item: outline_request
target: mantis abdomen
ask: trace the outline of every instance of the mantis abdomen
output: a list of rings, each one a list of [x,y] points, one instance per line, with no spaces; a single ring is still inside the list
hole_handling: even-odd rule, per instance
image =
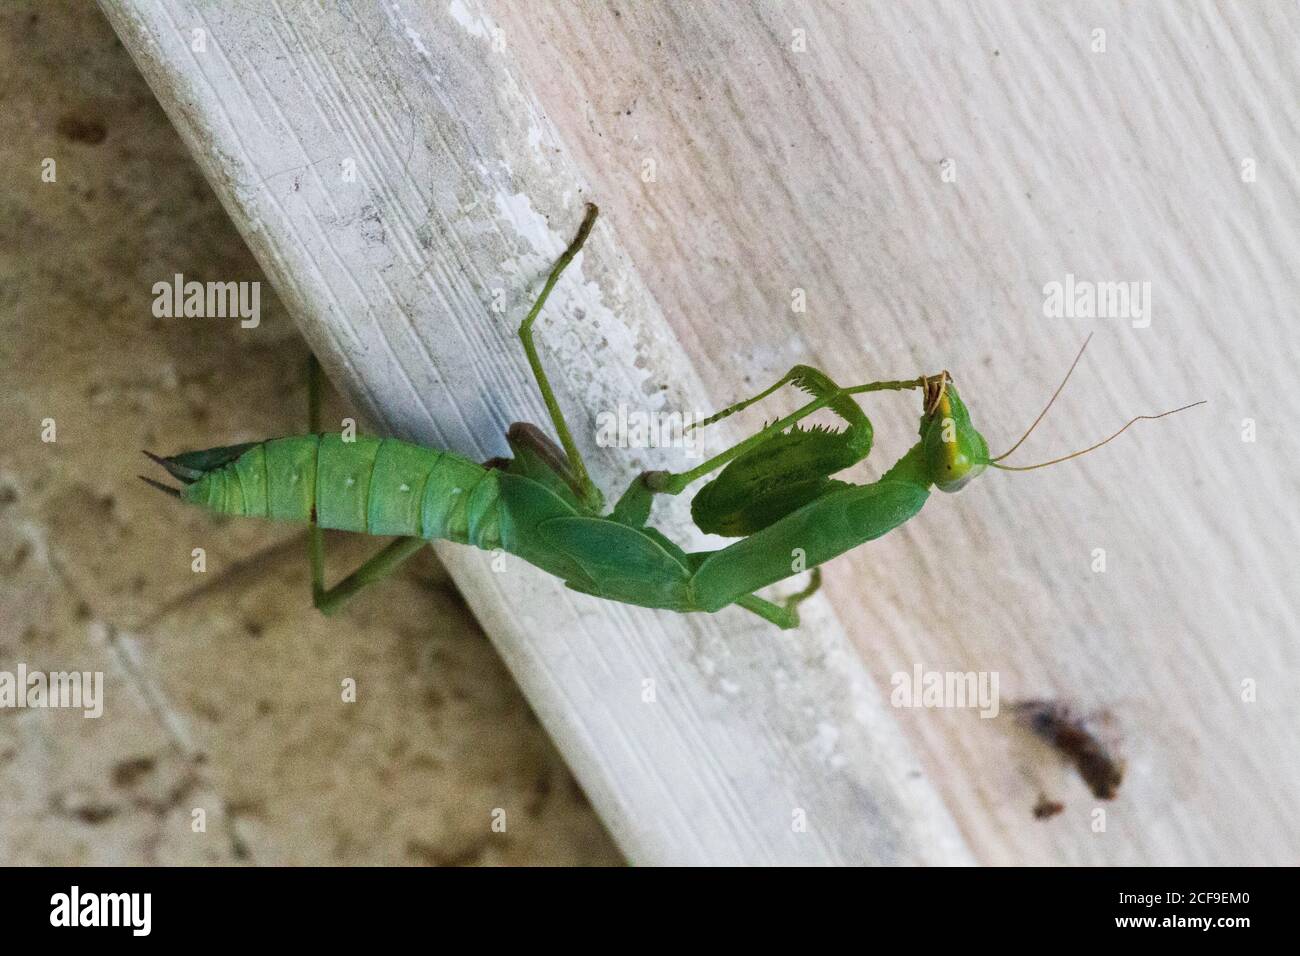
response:
[[[219,513],[312,523],[324,528],[372,534],[449,540],[490,550],[501,545],[499,484],[495,472],[456,454],[434,450],[394,439],[365,437],[344,441],[339,434],[282,437],[238,448],[238,454],[183,489],[184,499]]]

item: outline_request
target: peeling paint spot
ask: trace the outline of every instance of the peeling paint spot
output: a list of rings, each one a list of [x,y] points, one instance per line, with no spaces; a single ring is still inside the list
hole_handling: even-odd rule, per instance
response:
[[[484,38],[497,27],[485,14],[472,12],[463,0],[452,0],[448,8],[449,15],[471,36],[477,38]]]
[[[406,36],[420,55],[427,59],[432,59],[431,53],[423,43],[421,35],[412,27],[409,20],[403,15],[399,4],[391,3],[390,9],[402,27]]]

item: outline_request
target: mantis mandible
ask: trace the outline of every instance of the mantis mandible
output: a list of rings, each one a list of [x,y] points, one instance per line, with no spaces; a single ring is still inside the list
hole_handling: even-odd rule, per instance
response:
[[[219,513],[308,523],[313,604],[330,615],[363,587],[385,577],[431,540],[444,539],[488,550],[502,549],[565,581],[569,588],[608,600],[681,612],[715,612],[735,604],[786,630],[799,626],[798,606],[820,587],[820,564],[902,525],[921,510],[933,488],[954,493],[989,467],[1027,471],[1083,455],[1116,437],[1138,420],[1159,418],[1192,406],[1135,418],[1103,442],[1051,461],[1020,467],[1001,464],[1042,420],[1066,381],[1019,441],[1005,454],[992,457],[948,373],[842,387],[814,367],[797,365],[768,389],[697,423],[703,428],[761,401],[788,384],[807,392],[812,400],[725,451],[684,472],[649,471],[638,475],[608,512],[565,421],[534,344],[533,325],[562,272],[583,246],[598,213],[590,203],[577,235],[556,263],[517,332],[560,442],[559,447],[534,425],[515,422],[506,435],[513,457],[479,464],[456,454],[402,441],[320,432],[319,368],[312,358],[309,379],[310,434],[151,458],[183,485],[178,488],[143,479],[175,497]],[[918,441],[878,480],[861,486],[830,477],[867,457],[874,430],[855,397],[869,392],[919,390],[923,399]],[[692,499],[691,517],[702,531],[740,539],[718,550],[689,553],[647,523],[656,494],[676,495],[719,468],[723,470]],[[335,587],[325,588],[323,528],[398,537]],[[755,592],[811,568],[808,586],[778,602]],[[825,408],[847,423],[842,430],[801,426],[800,421]]]

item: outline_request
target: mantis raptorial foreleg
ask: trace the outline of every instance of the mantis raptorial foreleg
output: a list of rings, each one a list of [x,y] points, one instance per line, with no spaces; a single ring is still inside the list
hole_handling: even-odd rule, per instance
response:
[[[787,384],[793,384],[812,395],[816,399],[826,399],[829,407],[848,423],[850,432],[865,433],[870,440],[870,424],[858,405],[834,382],[823,371],[807,365],[796,365],[767,389],[754,396],[731,405],[697,423],[694,427],[706,427],[747,408],[766,398]]]
[[[722,528],[721,533],[744,534],[765,526],[804,502],[831,491],[839,485],[826,477],[866,456],[872,443],[872,426],[852,395],[871,391],[900,390],[927,387],[932,378],[924,376],[910,380],[875,382],[843,389],[818,369],[800,364],[758,395],[734,404],[698,423],[705,427],[753,405],[790,383],[812,394],[814,401],[689,471],[678,474],[649,472],[636,479],[618,502],[612,518],[639,527],[647,521],[653,497],[658,492],[674,494],[718,468],[728,466],[722,477],[697,495],[691,512],[702,530]],[[808,587],[777,604],[752,593],[735,598],[735,603],[779,627],[790,628],[798,626],[798,605],[816,592],[820,585],[820,571],[814,568]],[[795,434],[798,422],[824,407],[843,417],[849,428],[837,434]],[[698,505],[713,491],[719,492],[704,507],[713,510],[706,520]],[[728,498],[740,501],[739,510],[729,514]],[[821,453],[809,457],[814,442]],[[757,502],[760,506],[752,511],[744,510]]]
[[[921,376],[915,379],[879,381],[846,388],[838,387],[823,373],[808,366],[796,366],[768,389],[751,398],[728,407],[698,423],[701,427],[710,424],[752,405],[773,393],[785,384],[801,379],[809,373],[815,373],[817,382],[830,386],[811,401],[792,413],[770,424],[758,432],[688,471],[676,473],[664,472],[648,472],[637,478],[655,493],[678,494],[692,483],[760,445],[823,408],[831,407],[854,426],[856,420],[842,411],[850,403],[865,422],[865,417],[849,396],[874,391],[923,388],[932,377]]]
[[[364,563],[355,571],[332,588],[325,588],[324,548],[323,531],[314,520],[308,527],[312,596],[315,607],[326,615],[334,614],[343,604],[367,585],[388,577],[406,560],[428,544],[424,539],[416,537],[397,538]],[[313,353],[308,359],[308,415],[310,432],[314,434],[321,432],[320,416],[322,372]]]

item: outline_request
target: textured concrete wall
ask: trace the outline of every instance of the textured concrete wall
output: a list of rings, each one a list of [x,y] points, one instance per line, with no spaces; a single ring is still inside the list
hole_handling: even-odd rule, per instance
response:
[[[0,669],[104,671],[106,711],[97,721],[68,710],[0,710],[0,863],[616,863],[619,856],[489,645],[430,554],[328,622],[310,610],[304,540],[294,529],[253,522],[218,523],[151,492],[133,478],[147,467],[138,449],[181,450],[304,430],[303,345],[268,283],[262,285],[262,326],[252,335],[230,319],[154,319],[151,286],[177,272],[198,280],[259,280],[260,272],[102,15],[89,3],[10,0],[0,15],[0,331]],[[358,564],[376,543],[336,537],[328,543],[333,576]],[[339,683],[350,676],[358,683],[358,702],[343,703]],[[206,548],[208,572],[192,573],[190,549]],[[55,419],[57,441],[39,440],[45,418]],[[195,808],[207,810],[206,833],[191,830]],[[506,832],[491,830],[493,809],[505,809]],[[45,158],[55,159],[56,182],[40,179]]]

